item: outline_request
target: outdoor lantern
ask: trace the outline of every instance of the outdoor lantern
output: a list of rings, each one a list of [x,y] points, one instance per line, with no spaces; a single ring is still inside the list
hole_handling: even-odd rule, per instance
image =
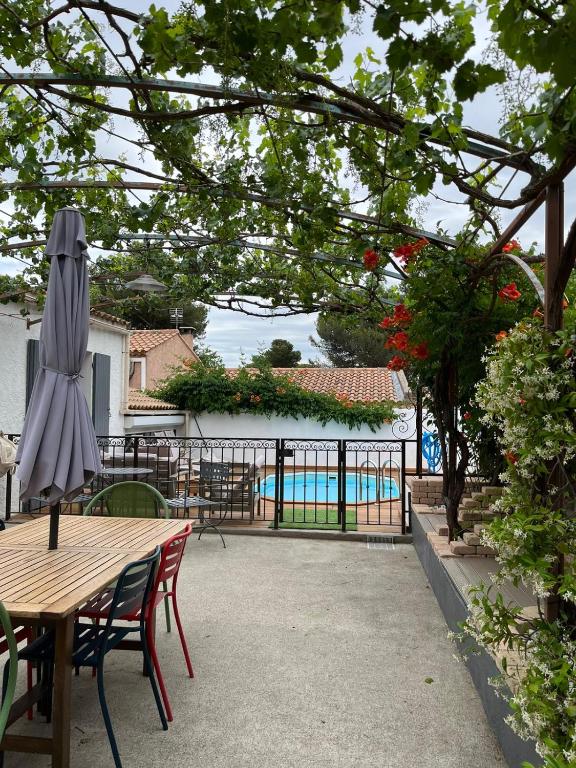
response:
[[[167,289],[165,285],[157,280],[152,276],[148,274],[143,274],[124,284],[124,287],[131,290],[153,293],[164,293]]]

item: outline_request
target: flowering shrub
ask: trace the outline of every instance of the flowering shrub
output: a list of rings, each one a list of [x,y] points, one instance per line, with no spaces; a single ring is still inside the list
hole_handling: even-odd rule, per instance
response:
[[[576,638],[574,634],[574,617],[576,613],[576,527],[572,479],[576,470],[576,388],[573,341],[566,333],[550,334],[537,321],[523,321],[497,343],[487,357],[487,378],[478,386],[477,401],[484,412],[483,423],[498,431],[507,466],[501,478],[507,485],[503,497],[496,503],[503,516],[491,524],[484,537],[485,542],[496,549],[501,566],[499,578],[524,583],[533,589],[539,600],[555,592],[560,596],[563,606],[558,620],[547,620],[541,611],[537,616],[523,617],[518,608],[506,606],[501,598],[494,603],[484,587],[475,590],[467,630],[483,645],[496,651],[504,646],[521,656],[523,669],[513,688],[511,723],[521,736],[534,738],[549,767],[562,768],[576,765]],[[563,571],[559,576],[553,566],[561,559],[565,560]]]
[[[269,369],[240,368],[235,376],[231,377],[224,367],[194,363],[185,371],[177,372],[163,383],[160,389],[151,394],[195,413],[210,412],[233,414],[251,412],[269,416],[273,415],[312,418],[323,424],[333,420],[352,428],[367,424],[373,432],[384,423],[394,419],[394,407],[392,403],[364,403],[352,401],[344,394],[331,395],[308,391],[300,387],[289,375],[277,376]]]

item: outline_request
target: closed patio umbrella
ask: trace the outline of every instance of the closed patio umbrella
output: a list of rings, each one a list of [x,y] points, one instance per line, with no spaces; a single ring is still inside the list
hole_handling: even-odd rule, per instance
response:
[[[25,501],[35,496],[45,497],[51,508],[49,549],[57,548],[59,504],[61,499],[71,500],[102,469],[94,430],[85,396],[80,385],[80,373],[87,349],[89,326],[89,295],[85,227],[82,215],[71,207],[56,211],[45,252],[51,263],[40,337],[40,366],[35,381],[16,458],[21,500]]]

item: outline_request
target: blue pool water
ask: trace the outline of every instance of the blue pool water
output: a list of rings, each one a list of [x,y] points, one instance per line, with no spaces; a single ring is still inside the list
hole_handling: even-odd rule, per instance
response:
[[[299,502],[338,503],[338,478],[336,473],[322,472],[298,472],[284,474],[284,502]],[[364,473],[348,472],[346,476],[346,502],[350,504],[372,502],[377,500],[377,488],[376,477]],[[384,477],[380,495],[380,501],[386,501],[400,497],[396,481]],[[275,497],[276,475],[268,475],[263,481],[261,487],[262,496]]]

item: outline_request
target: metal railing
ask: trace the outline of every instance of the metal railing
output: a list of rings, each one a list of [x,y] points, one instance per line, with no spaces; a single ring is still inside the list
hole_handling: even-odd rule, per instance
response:
[[[406,482],[408,473],[406,461],[407,451],[416,456],[418,442],[414,439],[377,440],[238,438],[210,438],[128,435],[98,437],[104,472],[83,489],[83,496],[89,497],[107,484],[133,478],[153,484],[166,497],[199,496],[213,501],[212,510],[216,515],[225,512],[226,522],[239,523],[267,522],[270,527],[357,530],[385,526],[403,533],[410,530],[410,518]],[[7,475],[4,481],[4,500],[6,519],[16,509],[34,513],[48,510],[41,498],[19,506],[14,499],[16,489],[12,477]],[[64,512],[79,513],[83,499],[64,505]],[[18,443],[18,435],[9,437]]]

